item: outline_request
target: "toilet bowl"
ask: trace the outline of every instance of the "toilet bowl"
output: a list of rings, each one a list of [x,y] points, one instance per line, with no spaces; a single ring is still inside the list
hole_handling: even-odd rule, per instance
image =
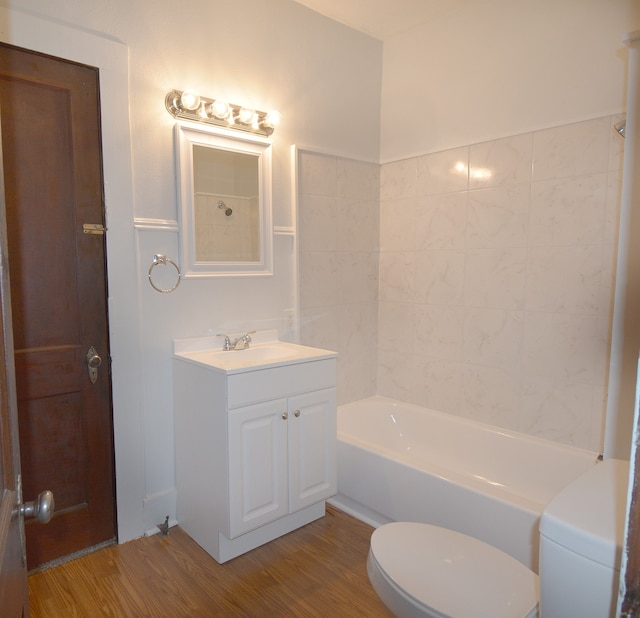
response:
[[[380,526],[372,535],[367,567],[369,578],[379,597],[395,615],[404,618],[423,617],[438,618],[533,618],[538,615],[538,577],[517,560],[487,543],[445,528],[419,523],[395,522]]]
[[[615,615],[629,470],[629,462],[610,459],[596,465],[562,491],[543,511],[540,526],[540,578],[517,560],[494,547],[476,539],[451,530],[423,523],[393,522],[380,527],[372,534],[367,566],[369,578],[375,591],[389,609],[400,618],[426,617],[431,618],[564,618],[578,616],[582,618],[607,618]]]

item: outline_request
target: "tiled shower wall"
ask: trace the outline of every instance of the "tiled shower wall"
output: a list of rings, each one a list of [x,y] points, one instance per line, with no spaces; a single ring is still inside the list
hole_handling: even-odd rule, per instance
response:
[[[465,417],[584,448],[600,450],[602,440],[620,194],[623,140],[611,129],[616,117],[578,123],[387,164],[381,168],[379,350],[378,393]]]
[[[377,184],[378,166],[310,153],[300,153],[299,177],[301,342],[335,349],[340,353],[338,387],[340,404],[376,393],[587,449],[601,449],[609,351],[610,325],[621,179],[623,141],[612,129],[616,116],[558,127],[381,165]]]
[[[340,404],[376,394],[378,310],[379,165],[301,151],[298,160],[298,195],[300,310],[300,339],[302,343],[338,351],[338,400]]]

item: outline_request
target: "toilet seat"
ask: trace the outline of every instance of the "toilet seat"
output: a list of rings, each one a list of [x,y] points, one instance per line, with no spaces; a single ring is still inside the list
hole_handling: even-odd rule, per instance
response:
[[[533,618],[538,615],[538,576],[514,558],[486,543],[448,529],[421,523],[393,522],[382,526],[375,530],[372,536],[367,568],[372,585],[382,600],[399,617],[426,616],[436,618]]]

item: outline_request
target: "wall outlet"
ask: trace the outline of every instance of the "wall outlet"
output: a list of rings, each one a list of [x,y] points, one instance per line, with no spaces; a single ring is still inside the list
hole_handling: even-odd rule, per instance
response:
[[[296,327],[296,310],[292,308],[284,310],[284,317],[285,329],[288,335],[294,335]]]

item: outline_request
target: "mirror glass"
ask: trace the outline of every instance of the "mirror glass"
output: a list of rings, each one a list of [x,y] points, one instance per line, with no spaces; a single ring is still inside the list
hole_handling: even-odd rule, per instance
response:
[[[252,135],[235,135],[210,127],[196,128],[179,124],[177,130],[180,187],[179,191],[181,216],[180,231],[182,264],[185,277],[194,277],[272,274],[271,203],[271,180],[270,143],[264,138]]]

